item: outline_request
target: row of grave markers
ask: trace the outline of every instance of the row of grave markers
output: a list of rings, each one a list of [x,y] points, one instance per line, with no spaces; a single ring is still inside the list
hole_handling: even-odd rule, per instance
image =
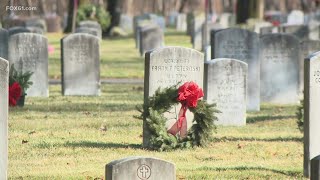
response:
[[[260,88],[262,101],[278,103],[294,103],[298,102],[298,85],[302,78],[302,71],[299,77],[299,63],[301,67],[299,51],[299,42],[293,37],[289,35],[277,34],[265,35],[260,38],[253,32],[240,29],[227,29],[214,32],[213,36],[213,58],[229,58],[243,61],[248,64],[248,110],[259,110],[260,102]],[[62,78],[63,94],[68,95],[99,95],[100,91],[99,66],[99,42],[94,37],[84,34],[74,34],[66,38],[62,42]],[[41,91],[40,96],[48,96],[48,79],[47,71],[48,66],[47,57],[47,40],[43,36],[29,33],[21,33],[10,37],[9,49],[12,49],[9,58],[18,68],[35,72],[34,88],[30,88],[28,92],[29,96],[39,96],[35,91]],[[261,88],[259,87],[260,77],[261,72]],[[5,49],[6,43],[2,43],[4,48],[0,49]],[[261,71],[260,71],[260,64],[259,60],[261,60]],[[309,47],[305,48],[310,52]],[[84,73],[87,76],[80,76]],[[92,81],[92,85],[87,83]]]
[[[85,33],[76,33],[67,36],[61,40],[61,51],[62,79],[62,91],[63,95],[100,95],[100,40],[95,36]],[[33,33],[20,33],[10,36],[8,32],[4,29],[0,29],[0,57],[9,60],[10,64],[14,64],[16,69],[23,72],[30,71],[34,73],[31,77],[33,84],[27,91],[27,96],[48,97],[49,95],[48,82],[48,39],[42,35]]]
[[[146,75],[146,82],[149,88],[145,95],[149,96],[153,94],[157,86],[168,86],[176,83],[181,80],[193,81],[198,82],[201,87],[201,78],[203,55],[195,50],[178,47],[157,49],[156,51],[147,53],[146,57],[146,61],[149,65],[148,67],[150,71]],[[319,140],[320,135],[317,129],[319,125],[319,113],[317,109],[319,104],[320,88],[320,72],[320,52],[309,57],[305,62],[305,138],[306,140],[305,144],[308,148],[305,153],[311,163],[311,178],[319,178],[319,168],[320,146]],[[116,177],[121,177],[130,171],[132,177],[136,176],[146,178],[151,177],[152,169],[164,168],[169,166],[167,174],[175,177],[175,171],[171,164],[163,165],[157,166],[157,163],[148,163],[151,159],[139,158],[130,158],[128,159],[116,161],[107,165],[107,172],[106,176],[112,179]],[[2,155],[0,159],[0,170],[2,178],[6,178],[7,171],[8,151],[8,141],[7,136],[8,124],[8,98],[2,98],[0,101],[0,118],[1,122],[0,124],[1,136],[0,151]],[[239,61],[232,61],[227,59],[217,60],[219,71],[220,69],[233,69],[243,78],[235,77],[238,79],[246,79],[243,69],[246,69],[247,65],[243,62]],[[0,72],[1,76],[0,83],[0,89],[1,97],[8,97],[8,75],[9,65],[8,61],[0,58]],[[176,73],[169,71],[172,76],[162,76],[163,78],[156,76],[161,72],[170,70],[174,68]],[[120,168],[128,162],[131,162],[130,168]],[[144,131],[144,141],[146,136]],[[232,80],[236,82],[240,80]],[[223,71],[218,74],[223,74]],[[173,81],[168,80],[173,79]]]
[[[217,108],[223,113],[218,114],[218,124],[233,125],[244,125],[246,122],[246,93],[249,82],[248,64],[242,61],[228,58],[221,58],[212,60],[204,63],[203,54],[193,49],[178,47],[163,47],[150,52],[146,53],[145,62],[144,99],[146,102],[148,97],[153,95],[158,88],[165,88],[180,82],[193,81],[197,83],[200,87],[204,87],[205,97],[209,103],[217,102]],[[309,57],[314,61],[308,60],[303,61],[311,64],[305,66],[305,116],[305,163],[304,168],[308,167],[310,161],[314,164],[311,168],[311,176],[319,176],[319,168],[320,142],[319,144],[320,135],[317,129],[320,124],[319,119],[320,115],[317,110],[319,102],[320,92],[320,62],[320,53]],[[288,55],[289,50],[281,50],[282,45],[274,45],[273,48],[280,51],[285,51],[282,56],[278,57],[279,55],[270,58],[272,63],[279,60],[288,61],[294,56],[299,57],[298,54]],[[290,44],[298,48],[297,43],[292,42],[295,38],[288,35],[276,35],[274,39],[280,39],[280,43]],[[172,108],[166,116],[169,120],[177,116],[179,106]],[[149,133],[144,127],[143,136],[143,146],[149,147]],[[281,64],[274,67],[268,67],[267,69],[275,74],[271,77],[276,77],[278,72],[272,71],[274,69],[283,73],[283,70],[279,70],[277,66],[283,68]],[[285,94],[279,95],[287,98],[291,98],[290,89],[289,90],[283,90]],[[192,113],[187,113],[188,124],[190,129],[192,117]],[[266,37],[268,40],[264,46],[269,47],[270,42],[274,38]],[[175,120],[166,122],[168,128],[176,121]],[[280,78],[282,83],[288,83],[291,79],[287,80]],[[287,65],[286,71],[291,70],[294,66]],[[294,48],[288,48],[292,51],[297,50]],[[271,50],[264,50],[267,54]],[[278,88],[275,83],[273,88]],[[294,88],[298,89],[297,83]],[[299,79],[297,75],[295,79]],[[286,84],[290,88],[290,84]]]

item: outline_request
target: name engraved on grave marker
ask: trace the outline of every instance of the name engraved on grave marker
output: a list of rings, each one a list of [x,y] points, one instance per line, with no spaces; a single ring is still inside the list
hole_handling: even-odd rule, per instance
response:
[[[72,62],[78,63],[81,64],[86,64],[88,59],[89,61],[90,59],[90,57],[88,53],[86,52],[88,52],[90,48],[88,44],[76,44],[78,45],[73,45],[73,50],[68,53],[71,53],[70,60]]]
[[[313,71],[311,75],[312,75],[311,78],[310,86],[320,86],[320,66],[316,67],[313,67]]]
[[[223,43],[222,48],[222,53],[225,58],[230,58],[242,60],[247,60],[253,58],[253,57],[250,52],[254,48],[251,48],[251,46],[248,42],[242,41],[230,40],[228,40],[220,43]]]
[[[281,47],[274,49],[267,49],[263,50],[262,55],[265,59],[267,59],[269,63],[279,64],[283,64],[287,63],[292,59],[291,50],[281,49]]]
[[[164,63],[160,65],[152,65],[150,69],[151,73],[158,72],[165,72],[165,74],[156,80],[156,86],[161,87],[162,87],[168,84],[173,84],[171,85],[178,83],[182,81],[188,81],[189,78],[193,75],[189,73],[192,72],[200,72],[202,67],[198,66],[190,65],[190,59],[182,59],[184,58],[178,59],[180,58],[175,59],[167,58],[169,59],[164,59]]]
[[[218,79],[213,79],[212,84],[216,84],[217,92],[216,99],[215,99],[211,101],[217,102],[217,108],[223,110],[223,113],[226,113],[230,115],[235,115],[239,113],[234,110],[237,109],[242,109],[243,107],[243,97],[239,96],[239,92],[243,92],[245,91],[244,87],[245,87],[244,83],[246,83],[242,80],[241,80],[236,76],[232,74],[231,67],[230,65],[227,65],[223,67],[225,73],[224,78]]]

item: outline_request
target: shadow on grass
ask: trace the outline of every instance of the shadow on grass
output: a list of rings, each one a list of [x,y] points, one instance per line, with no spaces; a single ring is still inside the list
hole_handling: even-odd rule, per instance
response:
[[[254,170],[263,171],[269,171],[275,173],[286,175],[286,176],[303,177],[303,176],[302,172],[298,171],[296,171],[280,170],[268,168],[262,167],[255,167],[241,166],[237,166],[235,167],[204,167],[198,168],[192,171],[204,170],[221,171],[250,171]]]
[[[121,111],[129,111],[136,110],[136,104],[130,104],[116,103],[110,104],[84,103],[66,102],[66,104],[64,105],[52,105],[52,104],[47,106],[42,104],[43,105],[27,105],[23,108],[17,108],[13,111],[20,112],[27,112],[31,111],[42,112],[55,112],[59,113],[68,112],[80,112],[84,111],[93,112],[99,112],[104,111],[108,112]]]
[[[127,148],[138,149],[142,149],[142,145],[140,144],[128,144],[112,143],[98,142],[84,141],[81,141],[77,142],[67,142],[63,145],[66,147],[70,147],[74,148],[78,147],[89,148],[101,148],[105,149],[112,148]]]
[[[259,116],[247,117],[246,121],[248,124],[253,123],[265,121],[278,120],[285,119],[294,118],[297,116],[291,115],[284,115],[270,116],[264,115],[266,116]]]
[[[303,140],[303,138],[295,137],[284,137],[268,138],[264,138],[246,137],[227,137],[223,136],[225,137],[216,138],[212,138],[212,141],[217,142],[234,141],[257,141],[274,142],[302,142]]]

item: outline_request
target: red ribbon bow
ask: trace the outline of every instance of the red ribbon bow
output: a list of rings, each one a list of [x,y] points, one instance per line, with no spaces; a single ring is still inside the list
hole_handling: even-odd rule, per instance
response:
[[[202,90],[196,83],[192,82],[187,82],[178,88],[178,100],[181,104],[182,105],[179,113],[178,120],[168,131],[170,133],[174,135],[176,135],[180,130],[180,135],[182,138],[187,136],[187,127],[186,114],[187,110],[189,107],[194,108],[197,106],[197,103],[200,98],[204,96],[204,94]]]

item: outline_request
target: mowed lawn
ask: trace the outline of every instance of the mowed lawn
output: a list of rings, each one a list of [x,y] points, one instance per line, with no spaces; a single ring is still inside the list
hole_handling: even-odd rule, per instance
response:
[[[135,48],[135,42],[131,34],[131,36],[123,38],[110,38],[102,40],[100,46],[100,60],[100,70],[101,78],[143,78],[144,74],[144,58],[139,55],[139,50]],[[67,35],[56,33],[46,34],[48,38],[48,42],[50,46],[54,48],[53,53],[49,54],[49,77],[53,79],[61,79],[61,60],[60,39]],[[165,40],[165,45],[170,46],[180,46],[187,47],[191,48],[190,37],[183,32],[177,32],[169,28],[166,33]]]
[[[303,179],[303,149],[302,134],[297,128],[295,116],[296,106],[292,105],[283,106],[263,104],[260,112],[248,113],[247,118],[247,125],[242,127],[219,127],[211,142],[206,147],[163,152],[151,151],[142,148],[142,121],[134,118],[133,115],[139,115],[135,107],[143,102],[143,87],[139,85],[116,85],[106,84],[102,87],[102,93],[100,97],[61,96],[61,87],[57,85],[50,85],[50,98],[27,98],[25,108],[10,108],[9,123],[9,179],[104,179],[105,165],[113,160],[130,156],[150,156],[160,158],[175,163],[177,170],[177,179]],[[134,42],[132,38],[102,40],[101,74],[103,78],[143,78],[143,60],[134,47]],[[49,42],[56,48],[54,54],[50,56],[50,77],[60,78],[60,67],[59,36],[55,34],[49,34]],[[166,39],[166,45],[177,45],[191,47],[188,36],[169,30]]]

